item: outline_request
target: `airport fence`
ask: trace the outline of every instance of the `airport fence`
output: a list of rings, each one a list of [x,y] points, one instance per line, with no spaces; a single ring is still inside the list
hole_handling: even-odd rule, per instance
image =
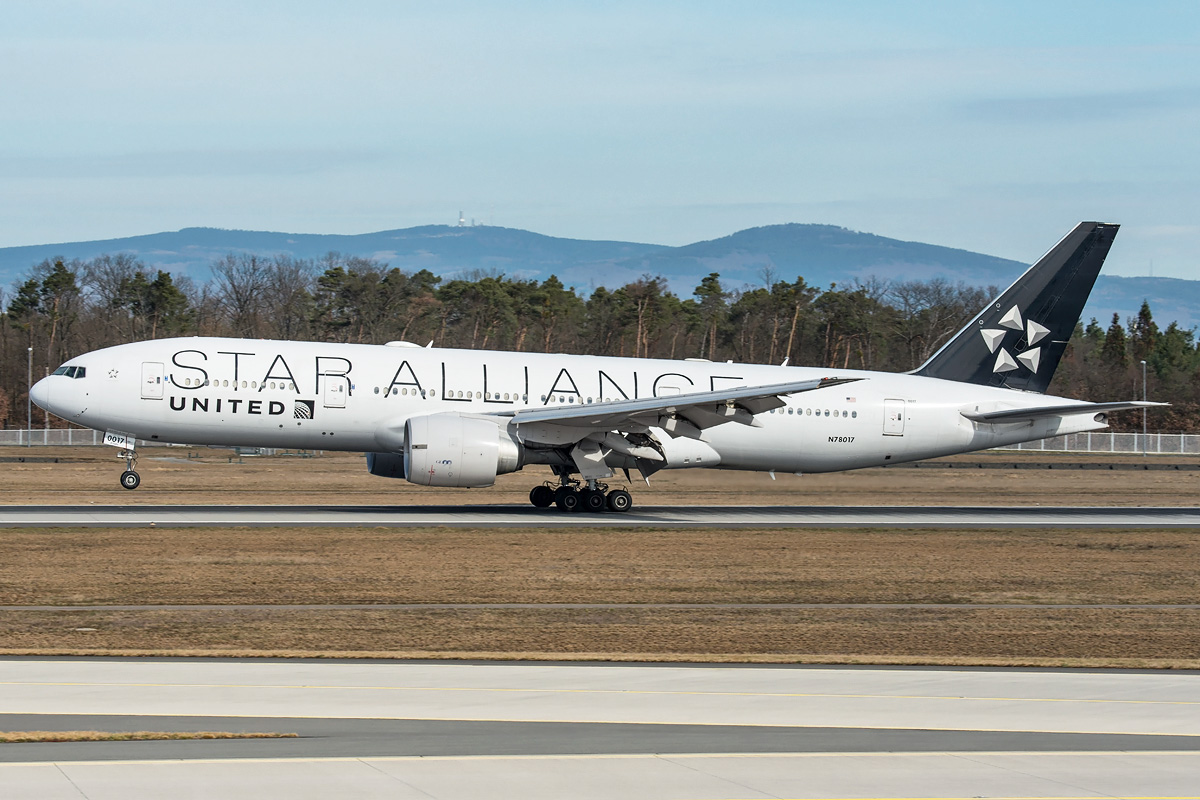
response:
[[[21,429],[0,431],[0,446],[98,446],[102,444],[103,432],[90,429],[71,428],[63,429]],[[142,446],[145,442],[139,441],[137,446]]]
[[[1124,433],[1101,431],[1070,434],[995,449],[1002,450],[1130,454],[1167,455],[1200,455],[1200,435],[1177,433]]]
[[[1101,431],[1071,434],[995,449],[1004,450],[1131,454],[1200,455],[1200,435],[1177,433],[1122,433]],[[89,429],[68,428],[66,429],[0,430],[0,446],[98,446],[102,444],[103,433]],[[138,440],[137,447],[173,446],[166,442]],[[267,456],[275,451],[267,448],[242,448],[247,452],[256,452]]]

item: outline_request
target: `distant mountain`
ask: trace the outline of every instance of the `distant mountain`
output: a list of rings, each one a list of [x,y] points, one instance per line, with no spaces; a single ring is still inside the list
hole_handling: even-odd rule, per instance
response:
[[[582,264],[617,261],[661,248],[655,245],[556,238],[520,230],[495,227],[422,226],[413,228],[352,235],[304,234],[199,228],[116,239],[7,248],[0,249],[0,282],[9,283],[25,273],[30,266],[48,258],[89,259],[101,254],[129,253],[158,268],[207,281],[210,263],[230,253],[284,254],[299,258],[317,259],[331,252],[378,259],[405,270],[428,269],[442,276],[481,270],[517,277],[538,277]]]
[[[768,269],[777,280],[803,277],[813,287],[844,286],[858,279],[908,280],[941,277],[978,286],[1008,286],[1028,265],[979,253],[916,242],[907,242],[829,225],[785,224],[748,229],[721,238],[675,247],[641,243],[563,239],[520,230],[487,226],[464,227],[426,226],[353,235],[302,234],[197,228],[110,240],[0,248],[0,285],[10,285],[25,276],[31,266],[48,258],[89,259],[104,253],[132,253],[151,266],[204,281],[210,277],[210,263],[230,253],[284,254],[299,258],[319,258],[332,251],[376,259],[405,270],[427,269],[443,277],[466,276],[479,271],[540,280],[552,274],[586,294],[599,285],[614,288],[648,274],[665,276],[676,293],[686,297],[705,275],[717,271],[728,288],[761,284]],[[1115,311],[1123,320],[1136,314],[1144,298],[1149,300],[1157,321],[1175,320],[1189,327],[1200,323],[1200,281],[1102,276],[1083,315],[1107,323]]]
[[[1123,323],[1136,315],[1143,301],[1149,302],[1155,321],[1163,329],[1172,321],[1178,322],[1184,329],[1200,325],[1200,281],[1170,278],[1106,276],[1102,274],[1098,279],[1084,312],[1084,321],[1093,316],[1106,328],[1113,314],[1118,313]]]
[[[716,271],[732,286],[763,283],[763,270],[769,267],[777,279],[793,280],[799,274],[811,285],[826,287],[832,282],[840,285],[874,276],[890,280],[926,279],[939,276],[972,284],[1007,283],[1027,266],[1006,259],[934,245],[896,240],[834,226],[795,223],[747,229],[721,238],[673,248],[662,248],[618,262],[615,267],[637,274],[659,274],[672,279],[695,279]]]

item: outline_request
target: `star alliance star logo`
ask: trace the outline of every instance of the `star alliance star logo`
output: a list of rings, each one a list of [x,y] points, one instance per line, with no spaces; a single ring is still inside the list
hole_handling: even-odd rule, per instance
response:
[[[1016,370],[1023,366],[1036,374],[1040,361],[1040,347],[1032,347],[1044,338],[1050,331],[1045,326],[1028,319],[1023,320],[1019,308],[1015,305],[997,322],[998,328],[985,328],[980,331],[989,352],[997,354],[993,369],[993,373],[1003,373]],[[1026,344],[1031,348],[1014,356],[1002,345],[1009,330],[1025,333]]]

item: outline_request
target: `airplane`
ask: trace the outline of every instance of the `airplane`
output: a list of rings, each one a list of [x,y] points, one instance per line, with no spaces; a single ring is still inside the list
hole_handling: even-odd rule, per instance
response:
[[[1135,401],[1095,403],[1045,395],[1119,226],[1086,221],[1075,228],[918,368],[908,373],[736,363],[432,348],[401,341],[372,345],[198,337],[161,339],[118,345],[74,357],[30,389],[37,406],[71,422],[104,432],[104,443],[120,448],[126,467],[119,480],[126,489],[137,489],[136,441],[365,452],[369,473],[435,487],[485,487],[526,466],[547,465],[556,479],[532,487],[529,502],[542,509],[625,512],[633,506],[632,495],[606,481],[635,468],[645,480],[659,470],[703,468],[802,473],[842,471],[956,454],[1104,428],[1113,411],[1167,404]]]

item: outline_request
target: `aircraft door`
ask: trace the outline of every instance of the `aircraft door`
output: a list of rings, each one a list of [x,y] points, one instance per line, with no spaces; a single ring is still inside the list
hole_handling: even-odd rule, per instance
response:
[[[901,399],[884,399],[884,418],[883,435],[900,436],[904,435],[905,415],[905,401]]]
[[[348,393],[348,378],[338,375],[326,375],[324,381],[324,404],[326,408],[344,408],[346,404],[346,397]]]
[[[155,362],[142,362],[141,398],[146,399],[163,399],[165,390],[165,383],[164,378],[165,372],[163,363]]]

